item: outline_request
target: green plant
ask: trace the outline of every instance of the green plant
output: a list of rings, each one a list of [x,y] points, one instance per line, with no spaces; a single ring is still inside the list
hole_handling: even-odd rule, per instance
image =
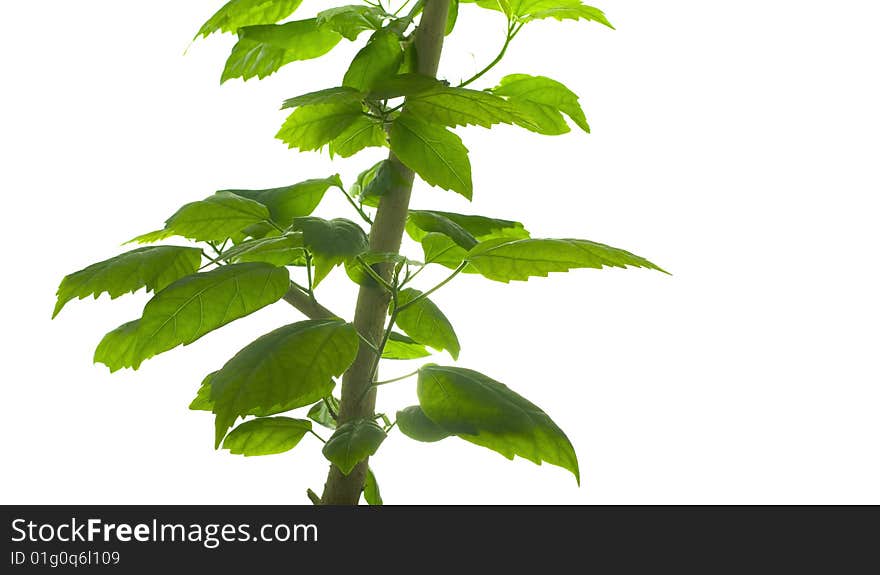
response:
[[[374,410],[377,387],[401,379],[378,381],[379,361],[428,358],[430,348],[458,357],[459,342],[451,323],[429,296],[463,272],[505,283],[572,269],[633,266],[663,270],[627,251],[583,239],[533,239],[521,223],[475,215],[408,209],[414,178],[470,198],[473,192],[468,151],[451,127],[513,124],[540,134],[557,135],[571,131],[565,117],[588,133],[589,127],[576,95],[555,79],[514,73],[487,90],[467,88],[501,61],[509,45],[527,23],[545,18],[587,20],[611,26],[601,11],[573,0],[426,0],[398,2],[395,9],[380,0],[328,9],[309,19],[287,21],[302,0],[231,0],[203,26],[196,37],[234,31],[239,36],[221,79],[265,77],[289,62],[320,57],[344,39],[353,42],[366,32],[370,36],[337,86],[287,99],[282,107],[293,110],[276,136],[290,147],[305,151],[328,148],[331,156],[351,157],[366,147],[390,147],[388,158],[365,170],[347,190],[338,175],[267,190],[225,190],[179,208],[160,230],[131,240],[146,245],[66,276],[59,287],[55,316],[72,299],[108,293],[112,298],[144,288],[153,294],[140,317],[106,334],[94,357],[112,370],[137,367],[152,356],[191,343],[211,331],[282,299],[301,311],[309,319],[284,326],[258,338],[205,378],[190,408],[215,414],[216,447],[251,456],[287,452],[310,433],[326,443],[322,452],[332,464],[322,497],[308,493],[314,503],[337,504],[380,503],[379,489],[367,463],[394,427],[415,440],[430,442],[456,436],[504,455],[562,466],[579,478],[578,461],[569,439],[542,410],[497,381],[468,369],[427,364],[406,377],[417,376],[418,404],[398,411],[394,422]],[[463,2],[494,11],[508,23],[502,50],[483,70],[456,86],[435,78],[444,37],[452,32]],[[350,324],[318,303],[315,289],[339,265],[358,286],[356,313]],[[327,220],[310,216],[329,190],[341,191],[369,232],[350,219]],[[450,268],[447,279],[428,289],[415,289],[419,273],[429,265]],[[422,247],[422,262],[399,255],[404,232]],[[192,240],[192,245],[162,245],[172,236]],[[278,415],[308,407],[306,419]],[[333,430],[326,440],[312,428],[314,424]],[[340,396],[333,395],[341,376]]]

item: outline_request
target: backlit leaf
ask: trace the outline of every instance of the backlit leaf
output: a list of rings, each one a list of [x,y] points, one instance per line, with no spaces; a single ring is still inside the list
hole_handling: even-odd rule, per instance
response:
[[[360,102],[367,94],[353,88],[342,86],[339,87],[334,87],[304,94],[285,100],[282,106],[282,109],[296,108],[301,106],[319,104],[340,104]]]
[[[362,91],[369,91],[372,86],[381,80],[395,75],[403,59],[403,50],[401,46],[399,36],[391,30],[386,28],[374,33],[365,47],[358,52],[345,75],[342,84]]]
[[[427,122],[452,127],[470,125],[475,125],[488,128],[497,123],[520,124],[529,122],[529,116],[522,114],[517,107],[503,98],[488,92],[455,87],[441,86],[411,96],[407,102],[407,110]]]
[[[221,242],[236,235],[247,227],[268,220],[270,211],[260,203],[230,192],[219,192],[205,199],[186,204],[166,221],[166,229],[178,235],[199,241],[214,241]]]
[[[353,41],[364,31],[381,29],[384,19],[384,11],[374,6],[354,5],[347,5],[339,7],[328,9],[318,13],[317,18],[318,26],[330,29],[340,34],[349,40]]]
[[[311,422],[307,420],[296,419],[283,417],[257,418],[241,424],[231,431],[225,438],[223,442],[223,448],[228,450],[233,454],[248,456],[262,456],[282,453],[293,449],[311,429]]]
[[[297,148],[302,151],[318,150],[339,136],[364,116],[362,105],[358,102],[345,102],[341,103],[318,104],[299,107],[286,120],[276,137],[287,144],[291,148]]]
[[[434,442],[439,441],[452,435],[427,417],[420,406],[411,406],[397,412],[396,418],[397,426],[403,434],[415,440],[423,442]]]
[[[380,492],[378,484],[372,469],[368,468],[363,489],[364,499],[368,505],[377,506],[383,505],[383,501]]]
[[[334,186],[342,188],[342,183],[337,174],[327,178],[311,179],[290,186],[260,190],[227,190],[227,192],[253,200],[267,207],[272,220],[283,228],[289,227],[295,218],[310,215],[320,203],[328,189]]]
[[[340,425],[325,445],[322,451],[325,457],[337,467],[344,475],[348,475],[356,465],[376,452],[386,437],[385,433],[380,426],[370,419],[358,419]]]
[[[316,285],[337,265],[343,263],[346,259],[359,255],[368,249],[368,242],[367,237],[362,228],[352,221],[342,218],[327,220],[315,217],[296,218],[293,225],[294,229],[302,232],[305,246],[314,257],[315,269],[314,285]]]
[[[333,414],[338,414],[339,408],[339,400],[332,396],[328,396],[327,398],[320,400],[313,405],[308,412],[307,417],[312,420],[325,427],[332,429],[336,429],[336,420]],[[330,411],[331,407],[333,411]]]
[[[387,135],[381,121],[362,115],[345,129],[342,133],[330,141],[328,151],[331,156],[338,155],[345,158],[350,157],[368,147],[382,147],[386,145]]]
[[[284,235],[250,240],[241,243],[223,252],[223,258],[232,263],[245,262],[264,262],[280,267],[293,265],[300,266],[305,265],[305,251],[301,233],[285,233]]]
[[[417,302],[400,311],[397,318],[397,326],[414,340],[440,351],[447,350],[453,358],[457,359],[460,351],[460,344],[451,323],[435,304],[429,298],[422,298]],[[401,291],[398,297],[399,304],[401,307],[420,296],[422,292],[411,288],[407,288]]]
[[[553,134],[565,133],[561,129],[559,112],[564,113],[588,134],[590,129],[583,111],[580,105],[578,96],[562,84],[552,79],[541,76],[532,76],[524,74],[514,74],[503,77],[498,86],[491,91],[495,94],[507,97],[510,103],[518,107],[519,112],[529,121],[517,123],[523,127],[540,133]]]
[[[389,337],[382,354],[382,359],[399,360],[406,360],[423,358],[431,355],[424,345],[419,343],[407,336],[396,332],[392,332]]]
[[[303,0],[230,0],[204,24],[199,31],[195,38],[201,36],[206,37],[217,31],[228,32],[236,32],[240,27],[264,24],[273,24],[290,16],[301,4]]]

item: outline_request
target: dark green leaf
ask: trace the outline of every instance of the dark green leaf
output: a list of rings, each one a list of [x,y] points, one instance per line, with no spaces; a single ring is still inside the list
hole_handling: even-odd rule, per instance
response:
[[[372,469],[368,468],[365,480],[364,488],[363,492],[364,498],[368,505],[377,506],[383,505],[383,500],[382,500],[378,484]]]
[[[365,206],[378,207],[380,197],[386,195],[396,183],[398,179],[398,172],[390,160],[382,160],[359,177],[360,193],[359,199]]]
[[[399,36],[391,30],[386,28],[374,33],[365,47],[356,55],[344,77],[343,85],[367,92],[380,80],[394,76],[399,68],[403,58],[403,50],[401,46]]]
[[[375,453],[386,437],[386,433],[371,419],[358,419],[341,424],[323,447],[323,455],[340,470],[344,475],[348,475],[356,465]]]
[[[328,53],[340,42],[342,37],[332,30],[318,27],[314,18],[277,25],[273,24],[243,27],[238,30],[239,39],[226,63],[221,79],[221,83],[234,78],[241,78],[245,80],[255,77],[262,79],[272,74],[288,63],[316,58]]]
[[[223,252],[223,258],[232,263],[245,262],[262,262],[281,267],[293,265],[299,266],[306,265],[305,252],[302,235],[298,233],[287,233],[281,236],[276,236],[245,241]]]
[[[403,112],[393,123],[390,134],[390,145],[392,150],[402,163],[417,173],[429,184],[457,192],[470,199],[472,195],[471,167],[468,156],[468,151],[458,136],[445,128],[427,123],[408,112]]]
[[[291,148],[297,148],[302,151],[318,150],[338,137],[364,116],[362,105],[358,102],[339,103],[310,105],[300,107],[289,116],[276,136]]]
[[[57,292],[57,301],[52,318],[56,317],[66,303],[75,298],[82,299],[92,294],[96,299],[103,293],[108,293],[112,300],[126,293],[133,293],[144,287],[149,291],[158,291],[180,278],[195,272],[201,264],[201,250],[197,248],[170,246],[151,246],[136,249],[92,265],[66,276],[62,281]]]
[[[352,5],[347,5],[318,12],[317,18],[318,26],[330,29],[340,34],[349,40],[354,41],[363,31],[381,29],[384,19],[384,11],[374,6]]]
[[[477,239],[469,232],[451,219],[439,212],[420,210],[409,210],[406,230],[414,240],[419,241],[428,233],[432,232],[444,234],[465,250],[469,250],[479,243]]]
[[[336,420],[333,414],[338,414],[339,408],[339,400],[332,396],[328,397],[317,402],[311,407],[307,415],[308,418],[327,428],[336,429]],[[328,403],[333,412],[328,408]]]
[[[292,450],[311,429],[311,421],[296,419],[283,417],[258,418],[243,423],[231,431],[223,441],[223,448],[228,450],[233,454],[248,456],[260,456],[277,454]]]
[[[287,410],[308,405],[330,394],[334,386],[333,378],[342,374],[353,361],[358,349],[358,336],[350,325],[340,320],[307,320],[282,327],[259,338],[241,350],[216,373],[211,382],[211,398],[214,402],[216,441],[218,445],[237,418],[251,413],[256,409],[267,411],[283,408]]]
[[[349,87],[341,86],[326,89],[305,94],[285,100],[282,106],[282,109],[294,108],[307,105],[322,104],[340,104],[360,102],[366,95],[364,93]]]
[[[579,472],[576,454],[569,440],[559,427],[539,408],[501,383],[475,371],[461,368],[428,365],[421,368],[417,388],[420,405],[426,417],[442,428],[468,441],[492,449],[511,460],[516,454],[539,465],[543,461],[570,470],[579,481]]]
[[[206,37],[217,31],[228,32],[236,32],[240,27],[264,24],[273,24],[290,16],[301,4],[303,0],[231,0],[226,4],[203,25],[196,36]]]
[[[424,413],[420,406],[411,406],[399,411],[396,416],[397,426],[403,434],[415,440],[423,442],[436,442],[448,437],[453,434],[448,432],[429,419]]]
[[[270,215],[269,210],[260,203],[230,192],[219,192],[201,201],[192,202],[183,206],[166,221],[166,229],[178,235],[199,241],[214,241],[221,242],[238,234],[247,227],[268,220]]]
[[[453,358],[457,359],[460,351],[460,344],[452,326],[448,319],[430,299],[424,297],[412,305],[408,306],[399,313],[397,319],[397,326],[416,341],[440,351],[447,350]],[[401,307],[417,298],[423,292],[410,288],[401,291],[398,297],[399,304]]]
[[[392,332],[385,346],[382,356],[383,359],[398,360],[406,360],[423,358],[429,356],[430,354],[426,347],[407,336],[396,332]]]
[[[294,229],[302,232],[305,245],[314,258],[315,268],[314,284],[316,285],[337,265],[343,263],[346,259],[359,255],[368,249],[368,242],[367,237],[362,228],[352,221],[341,218],[326,220],[315,217],[295,218],[293,226]]]
[[[497,237],[520,238],[529,237],[529,233],[520,222],[487,217],[431,210],[410,210],[410,217],[407,223],[407,233],[416,241],[420,241],[430,232],[445,233],[443,229],[449,227],[448,222],[465,231],[473,237],[481,241]],[[421,217],[413,218],[412,213],[421,213]],[[449,233],[445,234],[452,237]]]
[[[289,227],[295,218],[310,215],[319,204],[329,188],[335,186],[342,189],[342,183],[337,174],[326,178],[307,180],[290,186],[261,190],[227,190],[227,192],[253,200],[267,207],[272,220],[283,228]]]
[[[350,157],[368,147],[384,147],[387,142],[387,136],[381,121],[362,115],[350,125],[339,135],[329,143],[329,153],[331,157],[338,155],[345,158]]]
[[[552,79],[541,76],[532,76],[524,74],[514,74],[504,77],[499,85],[491,91],[497,95],[507,97],[510,103],[515,105],[523,116],[530,121],[516,122],[521,126],[540,133],[554,134],[563,133],[559,121],[559,113],[563,112],[588,134],[590,129],[583,111],[580,105],[578,96],[562,84]]]
[[[135,330],[130,323],[108,334],[99,346],[94,359],[107,365],[112,371],[124,367],[138,368],[143,361],[180,345],[188,345],[211,331],[281,299],[290,286],[287,269],[260,263],[242,263],[223,266],[213,270],[188,276],[176,281],[158,293],[147,303]],[[113,346],[118,347],[126,352],[112,350]]]
[[[489,92],[456,87],[441,86],[410,96],[406,109],[421,119],[431,123],[452,127],[468,125],[475,125],[488,128],[497,123],[520,124],[530,122],[530,117],[521,113],[517,107],[501,97]]]
[[[518,239],[498,238],[483,241],[470,251],[468,259],[473,267],[482,275],[490,279],[507,283],[512,280],[524,281],[531,277],[546,277],[551,272],[563,272],[576,268],[625,267],[629,266],[653,269],[667,273],[651,262],[624,250],[585,240],[571,239]]]

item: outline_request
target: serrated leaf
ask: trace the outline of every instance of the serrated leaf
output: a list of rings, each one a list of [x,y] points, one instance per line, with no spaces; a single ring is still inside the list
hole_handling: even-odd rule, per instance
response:
[[[191,275],[178,280],[159,292],[147,303],[135,329],[129,323],[108,334],[99,346],[95,359],[113,370],[125,367],[138,368],[143,361],[180,345],[188,345],[211,331],[279,300],[289,289],[289,277],[286,269],[260,263],[243,263],[223,266],[210,271]],[[125,350],[125,353],[112,350],[113,345]]]
[[[400,73],[396,75],[380,79],[373,85],[368,96],[373,99],[392,99],[402,97],[412,97],[426,92],[435,91],[447,87],[446,83],[431,76],[411,72],[407,73]]]
[[[333,429],[337,427],[335,418],[333,414],[338,414],[339,408],[339,400],[331,395],[315,403],[308,412],[307,417],[312,420],[321,425],[328,428]],[[328,406],[328,402],[333,411],[332,414]]]
[[[320,104],[347,104],[359,102],[365,98],[366,94],[358,90],[344,86],[334,87],[308,93],[285,100],[281,109],[286,109],[309,105]]]
[[[204,378],[197,392],[196,396],[189,405],[189,410],[202,411],[213,411],[213,402],[210,397],[211,391],[210,383],[216,372],[211,372]]]
[[[350,125],[339,135],[330,141],[328,150],[331,157],[338,155],[344,158],[350,157],[368,147],[382,147],[386,145],[387,135],[381,121],[362,115]]]
[[[518,108],[521,115],[528,118],[529,122],[516,122],[527,129],[541,133],[555,134],[560,133],[559,112],[564,113],[588,134],[590,129],[583,111],[580,105],[578,96],[561,83],[546,77],[521,74],[504,76],[498,86],[492,90],[494,94],[507,97],[509,102]]]
[[[472,234],[451,219],[441,213],[427,210],[410,210],[408,215],[406,229],[408,233],[414,240],[419,241],[428,233],[432,232],[444,234],[465,250],[470,250],[479,242]]]
[[[239,39],[226,63],[221,79],[221,83],[234,78],[241,78],[245,81],[254,77],[262,79],[274,73],[287,63],[317,58],[329,52],[341,41],[342,36],[331,30],[317,26],[316,19],[308,19],[277,25],[273,24],[243,27],[238,30]]]
[[[518,107],[492,93],[456,87],[442,86],[410,96],[407,102],[407,110],[427,122],[451,127],[473,125],[489,128],[496,123],[517,124],[529,123],[530,117],[521,113]]]
[[[451,323],[435,304],[429,298],[423,298],[414,304],[408,306],[397,314],[397,326],[409,336],[418,342],[440,351],[447,350],[453,358],[457,360],[460,350],[460,344]],[[399,307],[402,307],[422,295],[421,291],[410,288],[401,291],[398,296]]]
[[[505,238],[497,238],[483,241],[470,251],[467,259],[474,268],[486,278],[506,283],[513,280],[526,281],[530,277],[546,277],[551,272],[565,272],[571,269],[580,268],[625,267],[629,266],[653,269],[666,273],[663,269],[648,261],[627,251],[587,240],[569,239],[537,239],[531,238],[512,240]]]
[[[344,475],[348,475],[356,465],[375,453],[386,437],[385,433],[380,426],[370,419],[357,419],[340,425],[325,445],[322,451],[325,457],[339,469]]]
[[[503,384],[475,371],[462,368],[427,365],[420,369],[417,390],[420,406],[427,418],[443,429],[468,441],[495,451],[510,459],[517,455],[538,464],[545,462],[570,470],[579,482],[579,473],[577,457],[571,443],[559,427],[538,407],[513,391]]]
[[[426,265],[427,264],[438,264],[451,269],[457,268],[468,257],[468,251],[462,248],[446,235],[434,232],[425,235],[421,240]],[[464,271],[467,273],[471,270],[471,266],[467,266]]]
[[[396,332],[392,332],[383,350],[382,358],[392,360],[403,360],[418,359],[430,356],[431,352],[426,349],[425,345],[419,343],[407,336]]]
[[[423,180],[432,185],[457,192],[471,200],[473,189],[468,151],[458,136],[443,127],[430,124],[405,111],[394,120],[390,133],[390,145],[393,152],[402,163],[417,173]]]
[[[315,265],[314,285],[318,284],[334,267],[342,263],[347,259],[358,255],[368,250],[368,239],[362,228],[352,221],[342,218],[327,220],[315,217],[295,218],[292,229],[302,232],[305,246],[313,256]]]
[[[303,0],[230,0],[206,22],[197,33],[196,38],[200,36],[206,37],[217,31],[228,32],[234,32],[242,27],[263,24],[273,24],[282,20],[294,13]]]
[[[615,29],[601,10],[584,4],[579,0],[510,0],[514,13],[518,15],[521,21],[526,22],[542,19],[553,18],[560,21],[565,20],[584,20],[597,22],[610,28]]]
[[[448,432],[428,418],[420,406],[411,406],[397,412],[396,418],[397,426],[403,434],[415,440],[422,442],[436,442],[451,436],[452,434]]]
[[[248,421],[238,426],[227,435],[223,442],[223,448],[228,450],[233,454],[248,456],[260,456],[277,454],[292,450],[312,428],[310,421],[285,417],[258,418]]]
[[[395,75],[403,59],[403,50],[401,46],[399,36],[391,30],[386,28],[374,33],[365,47],[358,52],[344,76],[343,85],[363,91],[369,91],[372,86],[381,80]]]
[[[250,240],[241,243],[223,252],[223,258],[232,263],[245,262],[262,262],[281,267],[294,265],[301,266],[306,265],[305,250],[301,234],[295,233],[285,233],[284,235]]]
[[[362,105],[358,102],[318,104],[299,107],[289,116],[276,136],[280,140],[287,144],[291,148],[297,148],[302,151],[318,150],[339,136],[364,116]]]
[[[155,243],[167,239],[176,235],[173,231],[164,228],[143,234],[142,234],[123,243],[123,245],[134,243],[143,244]]]
[[[238,234],[247,227],[267,220],[270,216],[269,210],[260,203],[230,192],[219,192],[205,199],[186,204],[166,221],[166,229],[178,235],[198,241],[214,241],[221,242]]]
[[[82,299],[93,294],[96,300],[102,293],[108,293],[112,300],[126,293],[133,293],[145,287],[147,291],[158,291],[182,277],[194,273],[201,265],[201,250],[196,248],[173,246],[149,246],[135,249],[95,264],[68,275],[62,281],[57,292],[57,301],[52,317],[56,317],[65,305],[74,298]]]
[[[368,467],[363,490],[364,498],[368,505],[375,506],[380,506],[384,504],[381,496],[379,487],[373,471]]]
[[[266,206],[273,221],[283,228],[289,227],[295,218],[310,215],[317,207],[330,187],[342,187],[342,183],[337,174],[326,178],[310,179],[290,186],[259,190],[229,190],[225,191],[254,201]]]
[[[368,30],[379,30],[382,26],[385,15],[384,11],[374,6],[352,5],[348,5],[329,9],[318,13],[317,20],[319,26],[331,29],[351,41],[355,41],[361,33]]]
[[[459,228],[464,230],[473,237],[480,241],[498,237],[521,238],[529,237],[529,233],[520,222],[477,215],[463,214],[433,210],[410,210],[410,217],[408,221],[411,225],[407,227],[408,234],[416,241],[420,241],[429,232],[443,232],[443,228],[447,226],[446,222],[450,222]],[[420,214],[418,218],[411,218],[414,213]]]
[[[262,336],[241,350],[216,373],[211,382],[212,393],[211,398],[214,403],[216,442],[218,446],[228,430],[239,416],[247,415],[256,409],[269,411],[282,407],[289,409],[308,405],[329,394],[335,385],[332,378],[341,375],[353,361],[358,349],[358,336],[350,325],[340,320],[309,320],[288,325]]]

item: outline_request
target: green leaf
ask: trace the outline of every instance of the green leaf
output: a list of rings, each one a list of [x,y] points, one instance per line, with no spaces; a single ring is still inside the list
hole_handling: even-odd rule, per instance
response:
[[[529,233],[520,222],[489,217],[432,210],[410,210],[410,215],[407,222],[407,233],[416,241],[420,241],[430,232],[438,232],[453,237],[443,230],[447,228],[461,229],[479,241],[497,237],[524,238],[529,237]],[[462,246],[468,249],[474,246],[466,246],[463,242]],[[413,214],[418,214],[414,219]]]
[[[514,13],[518,15],[521,21],[526,22],[542,19],[553,18],[560,21],[565,20],[579,20],[594,21],[613,29],[612,25],[601,10],[584,4],[579,0],[510,0]]]
[[[277,25],[273,24],[243,27],[238,30],[239,39],[226,63],[221,79],[221,83],[234,78],[241,78],[245,81],[254,77],[262,79],[274,73],[287,63],[317,58],[329,52],[340,42],[342,37],[332,30],[318,27],[315,18]]]
[[[318,284],[334,267],[342,263],[347,259],[359,255],[368,249],[368,239],[362,228],[352,221],[342,218],[327,220],[315,217],[295,218],[293,225],[294,229],[302,232],[305,246],[313,256],[315,265],[314,285]]]
[[[241,424],[230,432],[223,441],[223,448],[228,450],[233,454],[248,456],[262,456],[282,453],[293,449],[312,428],[311,421],[282,417],[271,417],[251,420]]]
[[[294,108],[307,105],[322,104],[347,104],[359,102],[365,98],[366,94],[358,90],[344,86],[334,87],[308,93],[285,100],[282,106],[282,109]]]
[[[381,80],[395,75],[401,64],[403,57],[403,52],[399,36],[391,30],[386,28],[374,33],[365,47],[358,52],[345,75],[342,84],[363,91],[369,91],[372,86]]]
[[[648,261],[627,251],[591,241],[574,239],[519,239],[497,238],[482,242],[470,251],[468,259],[472,266],[486,278],[507,283],[512,280],[526,281],[530,277],[546,277],[551,272],[563,272],[576,268],[625,267],[629,266],[653,269],[666,273],[663,269]]]
[[[176,235],[173,231],[163,228],[163,229],[145,233],[125,242],[125,244],[129,244],[133,243],[142,244],[155,243],[167,239]]]
[[[429,184],[457,192],[471,200],[473,189],[468,151],[458,136],[445,128],[427,123],[406,110],[393,122],[390,134],[390,145],[392,150],[402,163],[417,173]]]
[[[457,21],[459,10],[459,0],[450,0],[449,9],[445,31],[446,36],[450,35],[453,31],[455,27]]]
[[[331,157],[338,155],[345,158],[350,157],[368,147],[382,147],[386,145],[387,136],[381,121],[362,115],[345,129],[340,135],[330,141],[328,150]]]
[[[357,188],[352,195],[357,198],[362,204],[373,207],[378,207],[380,197],[386,195],[397,182],[397,171],[392,163],[388,160],[382,160],[371,168],[360,174],[357,181]]]
[[[203,25],[196,36],[206,37],[217,31],[228,32],[234,32],[242,27],[263,24],[273,24],[290,16],[301,4],[302,0],[231,0],[226,4]]]
[[[353,41],[363,32],[367,30],[378,30],[382,27],[384,20],[384,11],[374,6],[352,5],[347,5],[318,12],[317,19],[318,26],[330,29],[340,34],[348,40]]]
[[[336,429],[336,420],[332,414],[339,412],[339,400],[331,395],[324,399],[320,400],[313,405],[308,412],[307,417],[312,420],[325,427],[332,429]],[[328,402],[333,411],[333,413],[328,408]]]
[[[260,190],[227,190],[227,192],[255,201],[266,206],[273,221],[283,228],[289,227],[295,218],[310,215],[317,207],[330,187],[336,186],[342,189],[342,183],[338,175],[334,175],[327,178],[311,179],[290,186]]]
[[[396,418],[397,426],[403,434],[415,440],[422,442],[437,442],[452,435],[427,417],[421,407],[417,406],[411,406],[397,412]]]
[[[426,122],[452,127],[470,125],[475,125],[487,128],[499,123],[514,124],[528,123],[531,119],[528,115],[521,113],[520,109],[503,98],[489,92],[456,87],[440,86],[433,89],[410,96],[407,102],[407,110]]]
[[[112,371],[124,367],[138,368],[144,360],[181,345],[188,345],[211,331],[279,300],[289,288],[289,277],[286,269],[260,263],[243,263],[223,266],[207,272],[194,274],[178,280],[159,292],[147,303],[135,330],[130,322],[105,336],[96,353],[96,360],[108,366]],[[110,349],[113,344],[127,351],[123,353]]]
[[[559,466],[572,472],[579,482],[579,472],[576,454],[569,440],[559,427],[539,408],[501,383],[475,371],[462,368],[427,365],[420,369],[417,389],[420,405],[426,416],[440,427],[468,441],[495,451],[510,459],[517,455],[538,464],[545,462]]]
[[[270,216],[269,210],[262,204],[234,193],[224,191],[215,194],[203,200],[189,203],[182,207],[166,221],[166,229],[178,235],[199,241],[214,241],[221,242],[236,235],[249,226],[267,221]]]
[[[299,107],[289,116],[276,136],[276,138],[286,143],[291,148],[297,148],[302,151],[318,150],[338,137],[364,116],[362,105],[358,102],[339,103],[310,105]]]
[[[518,108],[520,113],[530,121],[518,123],[519,125],[536,132],[554,135],[568,131],[567,125],[563,131],[564,121],[560,124],[560,112],[565,114],[588,134],[590,129],[583,111],[580,105],[578,96],[562,84],[552,79],[541,76],[532,76],[524,74],[512,74],[504,77],[498,86],[492,90],[494,94],[507,97],[509,102]]]
[[[447,350],[453,358],[457,360],[460,350],[460,344],[451,323],[435,304],[429,298],[423,298],[414,304],[407,307],[398,313],[397,320],[398,327],[417,342],[424,344],[439,351]],[[410,288],[401,291],[398,296],[399,307],[402,307],[422,295],[421,291]]]
[[[322,451],[325,457],[339,469],[344,475],[348,475],[356,465],[375,453],[386,437],[385,433],[380,426],[370,419],[357,419],[340,425],[325,445]]]
[[[190,404],[188,409],[199,411],[213,411],[213,402],[210,397],[211,391],[210,383],[216,372],[211,372],[203,379],[196,396]]]
[[[472,234],[452,220],[441,213],[423,210],[409,210],[406,229],[408,233],[414,240],[419,241],[428,233],[432,232],[444,234],[465,250],[469,250],[479,243]]]
[[[392,360],[406,360],[423,358],[431,355],[424,345],[419,343],[407,336],[396,332],[391,333],[383,351],[382,358]]]
[[[52,317],[56,317],[65,305],[74,298],[83,299],[92,294],[96,299],[103,293],[108,293],[112,300],[126,293],[133,293],[144,287],[149,291],[158,291],[182,277],[194,273],[201,265],[201,250],[196,248],[173,246],[149,246],[135,249],[87,267],[64,277],[57,291],[57,301]]]
[[[334,386],[333,378],[342,374],[353,361],[357,352],[359,340],[354,328],[340,320],[308,320],[281,327],[259,338],[241,350],[216,373],[211,382],[211,398],[214,402],[216,441],[218,446],[228,430],[239,416],[246,416],[256,409],[271,411],[282,408],[287,410],[308,405],[330,394]]]
[[[468,257],[468,251],[462,248],[446,235],[434,232],[425,235],[421,240],[426,265],[427,264],[438,264],[451,269],[457,268]],[[467,273],[472,269],[470,265],[463,270]]]
[[[368,467],[363,491],[364,499],[368,505],[375,506],[379,506],[383,505],[383,500],[382,500],[378,484],[373,471]]]
[[[250,240],[244,242],[226,250],[223,254],[224,259],[233,263],[244,262],[262,262],[281,267],[294,265],[301,266],[306,264],[305,252],[302,235],[298,233],[285,233],[284,235]]]
[[[400,73],[394,76],[383,78],[373,85],[369,93],[370,98],[380,100],[402,97],[412,97],[427,92],[439,90],[448,86],[445,82],[430,76],[410,72],[408,73]]]

